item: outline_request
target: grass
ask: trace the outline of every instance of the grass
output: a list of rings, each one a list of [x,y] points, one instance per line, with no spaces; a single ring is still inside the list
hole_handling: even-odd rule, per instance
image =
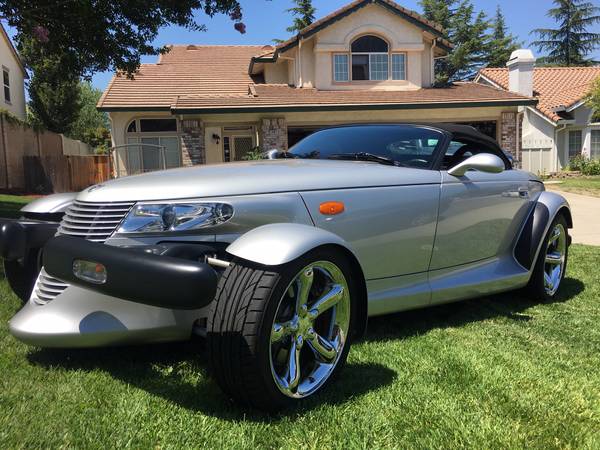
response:
[[[0,194],[0,218],[7,217],[11,218],[15,218],[20,216],[19,211],[23,206],[31,201],[37,197],[32,196],[28,196],[6,195]]]
[[[569,178],[562,180],[560,184],[553,184],[552,187],[556,189],[579,194],[595,196],[600,198],[600,176],[589,176],[585,177]]]
[[[446,448],[463,447],[486,448],[600,448],[600,248],[575,245],[572,249],[569,271],[559,299],[552,303],[536,303],[514,293],[373,319],[366,338],[353,346],[347,366],[339,381],[328,391],[303,407],[274,418],[238,408],[224,397],[209,376],[202,341],[180,344],[92,350],[46,350],[24,346],[8,334],[7,321],[21,306],[2,279],[0,289],[0,448],[41,447],[226,448]]]

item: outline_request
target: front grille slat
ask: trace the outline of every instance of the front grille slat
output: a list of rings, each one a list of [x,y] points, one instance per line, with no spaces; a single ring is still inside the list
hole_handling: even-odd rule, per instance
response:
[[[67,210],[58,229],[58,234],[80,237],[92,242],[104,243],[113,233],[134,204],[134,202],[95,203],[75,201]],[[41,305],[48,303],[65,290],[70,285],[48,275],[42,267],[32,294],[32,300]]]

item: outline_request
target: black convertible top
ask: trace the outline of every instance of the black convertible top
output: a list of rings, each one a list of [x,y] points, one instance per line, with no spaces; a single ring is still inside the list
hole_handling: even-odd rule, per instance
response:
[[[496,140],[484,134],[472,126],[453,123],[431,123],[427,124],[423,123],[418,125],[426,126],[439,129],[447,132],[458,138],[465,138],[489,144],[499,148],[499,146]]]

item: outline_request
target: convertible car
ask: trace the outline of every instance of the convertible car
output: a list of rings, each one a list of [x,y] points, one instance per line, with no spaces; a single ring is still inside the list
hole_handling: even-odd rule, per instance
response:
[[[222,389],[236,401],[261,409],[276,410],[316,394],[333,381],[345,363],[352,342],[363,334],[369,317],[523,288],[537,299],[552,299],[557,293],[566,270],[572,220],[568,203],[558,194],[547,192],[537,176],[514,168],[496,141],[465,125],[382,124],[345,126],[315,132],[286,152],[271,150],[260,160],[168,170],[112,180],[75,194],[58,194],[37,200],[22,208],[22,219],[1,222],[0,247],[9,284],[25,303],[8,324],[11,334],[25,343],[41,347],[86,347],[185,340],[198,333],[207,339],[212,371]]]

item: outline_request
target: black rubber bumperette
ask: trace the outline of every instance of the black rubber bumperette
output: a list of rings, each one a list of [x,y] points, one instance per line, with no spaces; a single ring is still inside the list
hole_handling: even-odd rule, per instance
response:
[[[207,264],[185,259],[158,255],[88,241],[84,239],[70,236],[58,236],[49,240],[44,249],[43,264],[47,273],[56,278],[84,288],[115,297],[143,304],[174,309],[198,309],[210,303],[215,296],[218,279],[216,272]],[[73,272],[73,262],[77,259],[90,261],[104,265],[107,273],[107,281],[103,284],[95,284],[76,277]]]

